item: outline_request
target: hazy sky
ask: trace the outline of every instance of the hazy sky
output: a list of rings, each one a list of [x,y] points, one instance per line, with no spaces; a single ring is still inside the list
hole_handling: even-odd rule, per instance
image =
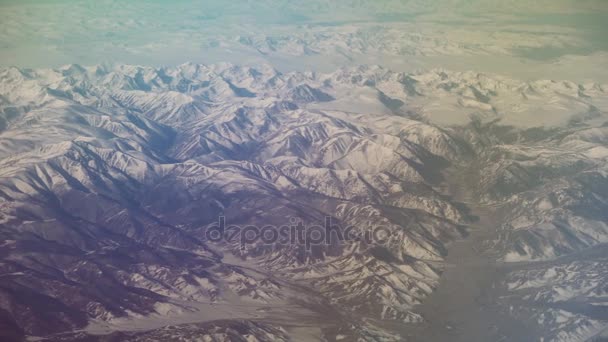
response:
[[[0,2],[0,65],[15,65],[23,67],[53,67],[65,64],[97,64],[107,62],[174,65],[190,61],[248,63],[268,62],[284,68],[331,68],[350,63],[381,63],[404,68],[477,64],[500,68],[505,65],[521,68],[518,64],[527,61],[591,56],[592,63],[607,62],[602,52],[608,50],[608,0],[546,0],[534,1],[512,0],[497,1],[463,0],[411,0],[291,1],[287,0],[231,1],[139,1],[102,0],[98,1],[17,0]]]

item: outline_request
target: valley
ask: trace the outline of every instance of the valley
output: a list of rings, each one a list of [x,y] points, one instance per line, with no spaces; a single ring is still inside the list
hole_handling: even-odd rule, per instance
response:
[[[608,241],[606,155],[608,95],[605,84],[547,80],[523,81],[490,74],[436,70],[413,73],[396,72],[377,66],[345,67],[329,73],[301,72],[282,73],[268,65],[255,66],[186,64],[175,67],[71,65],[56,69],[5,68],[0,71],[3,129],[0,135],[0,212],[1,216],[0,311],[5,340],[146,340],[208,335],[227,340],[248,335],[261,340],[396,341],[403,340],[530,340],[542,336],[555,341],[585,340],[601,333],[607,322],[601,311],[607,295],[604,245]],[[355,232],[344,240],[307,246],[299,243],[229,240],[209,241],[207,233],[221,217],[234,227],[284,225],[295,220],[312,227],[330,220],[340,232]],[[364,239],[379,226],[391,238],[381,243]]]

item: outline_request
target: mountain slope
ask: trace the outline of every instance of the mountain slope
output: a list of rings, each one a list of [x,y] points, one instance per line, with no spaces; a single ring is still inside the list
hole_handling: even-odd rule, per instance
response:
[[[0,222],[1,226],[0,309],[6,339],[33,336],[72,340],[117,332],[118,339],[160,338],[171,331],[183,335],[213,332],[225,339],[249,335],[261,340],[298,338],[302,333],[313,339],[394,341],[402,338],[403,329],[433,318],[416,310],[440,283],[451,243],[465,237],[474,217],[449,188],[454,172],[476,168],[471,197],[474,203],[504,208],[505,214],[493,255],[499,262],[546,260],[600,246],[608,239],[605,211],[607,93],[604,85],[546,81],[524,82],[470,72],[461,73],[436,70],[409,75],[373,66],[340,69],[332,73],[281,73],[268,66],[200,65],[191,63],[172,68],[155,68],[126,65],[30,70],[7,68],[0,70]],[[248,239],[242,228],[272,226],[275,232],[298,223],[321,234],[342,234],[343,239],[313,242],[312,233],[304,240]],[[560,115],[521,120],[545,105],[550,100]],[[223,240],[209,235],[224,221]],[[546,329],[552,333],[560,329],[553,324]]]

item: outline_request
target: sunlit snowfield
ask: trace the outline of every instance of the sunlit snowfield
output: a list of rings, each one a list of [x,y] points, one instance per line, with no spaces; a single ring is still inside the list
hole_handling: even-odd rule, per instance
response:
[[[524,0],[298,1],[5,1],[0,1],[0,340],[115,341],[462,341],[606,341],[608,332],[608,0]],[[340,232],[352,227],[357,235],[311,247],[302,242],[208,238],[221,216],[230,225],[229,234],[249,225],[275,227],[295,221],[319,227],[332,222]],[[363,238],[380,226],[391,238],[381,243]]]

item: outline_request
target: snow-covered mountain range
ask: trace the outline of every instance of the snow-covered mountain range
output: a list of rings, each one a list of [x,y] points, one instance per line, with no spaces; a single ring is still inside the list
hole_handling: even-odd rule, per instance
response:
[[[143,341],[203,335],[212,340],[276,340],[379,341],[426,340],[437,321],[425,305],[446,269],[479,272],[472,265],[483,258],[497,275],[488,281],[492,289],[486,299],[472,301],[468,310],[489,310],[523,324],[526,336],[559,341],[585,340],[599,335],[608,325],[605,256],[608,230],[608,84],[542,80],[525,82],[488,74],[434,70],[416,73],[395,72],[376,66],[347,67],[331,72],[279,72],[268,65],[190,64],[159,68],[129,65],[67,66],[55,69],[0,68],[0,329],[5,339],[42,338],[53,340],[113,339]],[[244,246],[234,241],[209,241],[207,233],[221,218],[234,225],[285,225],[293,218],[311,225],[322,225],[329,217],[339,230],[354,226],[355,237],[339,242],[308,247],[297,243],[249,243]],[[449,260],[449,247],[464,240],[475,241],[488,221],[492,225],[470,259]],[[380,226],[391,236],[388,243],[373,243],[362,237]],[[511,326],[495,321],[487,336],[498,340],[509,333]],[[455,339],[470,340],[475,332],[465,332]],[[457,321],[441,327],[461,329]],[[554,267],[547,271],[538,269],[547,262]]]

